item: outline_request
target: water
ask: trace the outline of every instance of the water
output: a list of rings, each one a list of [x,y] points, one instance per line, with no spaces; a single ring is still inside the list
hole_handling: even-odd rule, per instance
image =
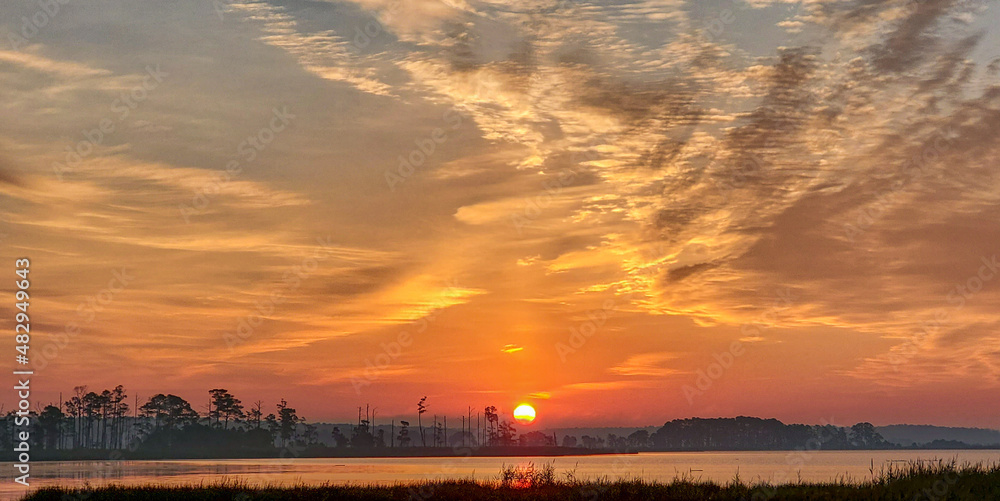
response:
[[[578,479],[637,477],[647,480],[668,482],[681,476],[727,483],[738,473],[743,481],[764,480],[778,483],[802,480],[807,482],[830,481],[842,478],[857,481],[869,479],[872,461],[876,470],[894,460],[917,460],[956,459],[960,462],[1000,462],[1000,451],[948,451],[824,451],[768,452],[643,453],[635,455],[571,456],[560,457],[452,458],[357,458],[220,460],[35,462],[31,469],[31,489],[54,485],[68,486],[120,484],[192,485],[234,480],[254,484],[292,485],[297,484],[386,484],[443,479],[496,480],[502,464],[553,464],[560,480],[571,470]],[[0,498],[15,499],[26,491],[7,476],[0,488]],[[8,462],[2,467],[9,471],[14,470]]]

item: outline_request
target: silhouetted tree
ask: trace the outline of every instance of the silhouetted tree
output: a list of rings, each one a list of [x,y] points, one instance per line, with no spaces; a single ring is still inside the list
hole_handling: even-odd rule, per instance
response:
[[[820,444],[822,449],[847,449],[852,447],[845,428],[832,425],[824,425],[822,426],[814,426],[813,431]]]
[[[182,398],[172,394],[157,394],[150,398],[139,410],[143,416],[153,418],[157,428],[162,427],[169,430],[176,427],[182,428],[196,422],[199,416],[197,412],[192,409],[190,403]]]
[[[432,426],[433,434],[433,446],[436,447],[442,444],[444,440],[444,431],[442,423],[438,421],[436,416],[434,416],[433,427]]]
[[[627,446],[635,448],[644,448],[648,446],[649,438],[649,432],[645,430],[639,430],[627,436]]]
[[[866,422],[862,422],[852,426],[850,432],[850,441],[854,447],[861,449],[871,449],[884,448],[887,443],[882,436],[878,433],[873,424]]]
[[[110,415],[112,419],[112,433],[113,439],[112,448],[124,448],[124,443],[125,429],[127,416],[130,409],[127,400],[128,397],[122,385],[117,385],[110,393],[109,397],[110,411]]]
[[[254,423],[254,429],[260,429],[261,425],[261,421],[263,417],[262,410],[262,402],[258,400],[252,406],[250,410],[247,414],[248,421]]]
[[[354,427],[352,431],[351,442],[351,447],[358,448],[370,448],[375,446],[375,438],[371,433],[369,423],[367,419],[362,419],[357,426]]]
[[[408,433],[409,421],[400,421],[401,427],[397,440],[401,447],[408,447],[411,440]]]
[[[302,422],[304,426],[303,439],[305,445],[314,445],[318,444],[318,439],[317,426],[313,424],[307,423],[302,418]]]
[[[520,435],[518,442],[520,446],[540,446],[555,445],[553,441],[553,437],[539,431],[534,431]]]
[[[608,434],[606,443],[607,447],[612,449],[619,450],[623,450],[627,448],[627,439],[624,437],[620,437],[615,434]]]
[[[348,438],[341,431],[338,427],[334,427],[332,431],[332,437],[335,443],[335,447],[340,448],[345,448],[350,446],[350,442]]]
[[[278,435],[280,431],[280,425],[277,418],[274,413],[270,413],[265,417],[265,421],[267,429],[270,434],[272,442],[276,440]]]
[[[280,438],[280,447],[284,447],[287,442],[294,438],[297,425],[301,419],[296,413],[296,409],[288,407],[286,400],[282,399],[277,406],[277,419],[279,424]]]
[[[83,437],[83,420],[85,405],[82,398],[86,395],[87,386],[76,386],[74,389],[74,396],[65,402],[68,415],[73,418],[72,427],[72,434],[73,438],[72,443],[72,448],[79,448],[86,447]]]
[[[487,424],[487,445],[494,446],[492,445],[497,445],[499,435],[498,434],[499,417],[496,411],[497,410],[495,406],[488,406],[484,409],[484,413]]]
[[[419,400],[417,407],[418,409],[418,428],[422,446],[426,447],[425,437],[421,419],[422,415],[426,412],[427,408],[425,404],[427,397],[426,395]]]
[[[741,416],[736,418],[724,418],[708,419],[696,418],[670,421],[650,436],[649,442],[652,447],[670,450],[788,450],[805,447],[816,444],[825,449],[866,448],[885,448],[890,446],[875,430],[871,423],[860,423],[851,428],[851,436],[849,441],[845,429],[831,425],[821,426],[811,426],[799,424],[786,425],[775,419],[765,419]]]
[[[217,426],[222,419],[224,424],[223,429],[228,429],[228,423],[231,419],[238,420],[244,416],[242,402],[224,389],[213,389],[209,392],[211,396],[209,417],[215,419]]]
[[[96,447],[100,436],[100,419],[103,402],[102,396],[92,391],[83,396],[83,411],[85,420],[84,429],[84,442],[91,448]]]
[[[511,423],[505,420],[498,425],[497,437],[500,445],[506,446],[515,445],[515,436],[516,430]]]
[[[41,444],[44,449],[56,449],[62,432],[65,417],[62,411],[58,407],[51,405],[47,405],[38,416],[37,423],[37,430],[41,437]]]

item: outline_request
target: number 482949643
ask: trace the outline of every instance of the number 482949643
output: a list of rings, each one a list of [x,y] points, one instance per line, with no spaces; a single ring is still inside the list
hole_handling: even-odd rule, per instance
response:
[[[16,321],[15,332],[16,350],[20,353],[17,357],[17,361],[22,364],[27,364],[27,353],[29,340],[30,326],[27,310],[29,306],[29,296],[28,289],[30,285],[28,278],[30,263],[29,259],[17,259],[15,262],[15,273],[21,280],[15,280],[15,284],[18,289],[15,293],[16,307],[20,311],[16,313],[15,318]]]

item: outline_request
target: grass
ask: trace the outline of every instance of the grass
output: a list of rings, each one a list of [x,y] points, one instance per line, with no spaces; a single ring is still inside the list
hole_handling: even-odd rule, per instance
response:
[[[497,480],[488,482],[468,480],[440,481],[388,486],[298,486],[294,487],[254,486],[231,482],[208,486],[178,487],[134,486],[114,486],[78,489],[46,488],[25,497],[23,501],[162,501],[187,500],[210,501],[232,500],[237,501],[322,500],[373,501],[380,500],[419,501],[424,500],[489,501],[524,500],[582,501],[586,500],[759,501],[838,501],[842,500],[921,501],[1000,500],[1000,465],[967,464],[959,466],[952,461],[888,466],[876,472],[873,480],[854,482],[843,479],[826,483],[797,483],[778,485],[763,483],[745,483],[737,476],[725,485],[682,478],[668,483],[645,482],[637,479],[618,479],[578,480],[571,471],[564,480],[557,479],[552,465],[519,467],[504,465]]]

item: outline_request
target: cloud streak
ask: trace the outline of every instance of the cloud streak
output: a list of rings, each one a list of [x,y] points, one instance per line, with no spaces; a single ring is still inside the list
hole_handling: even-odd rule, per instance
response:
[[[137,266],[143,277],[114,310],[125,318],[120,327],[101,323],[78,353],[97,359],[132,328],[156,331],[150,341],[127,341],[112,355],[127,368],[155,357],[139,375],[186,366],[184,353],[196,348],[212,357],[170,382],[180,388],[198,388],[217,378],[241,381],[248,370],[273,373],[263,393],[301,384],[356,398],[349,379],[405,328],[415,342],[372,386],[385,396],[385,413],[407,413],[413,382],[420,380],[450,410],[484,394],[514,401],[543,394],[556,410],[598,398],[612,406],[622,391],[667,396],[632,405],[641,419],[672,417],[685,405],[676,374],[693,374],[733,340],[755,341],[727,376],[699,398],[695,411],[751,413],[776,401],[748,400],[766,388],[798,385],[815,395],[877,387],[896,396],[964,383],[986,393],[998,391],[994,305],[999,291],[991,281],[956,309],[947,293],[977,273],[981,258],[1000,252],[997,132],[1000,128],[996,14],[982,3],[947,0],[697,2],[680,0],[467,2],[360,0],[295,4],[265,1],[229,3],[222,21],[185,2],[164,14],[151,5],[122,14],[147,28],[128,46],[91,28],[101,16],[64,11],[65,31],[46,30],[22,52],[0,51],[4,109],[17,117],[0,140],[8,162],[0,169],[1,233],[13,235],[16,252],[41,252],[68,284],[51,306],[53,322],[61,323],[111,263]],[[101,107],[142,78],[135,68],[159,62],[176,74],[61,183],[47,167],[108,111]],[[235,180],[216,183],[245,125],[285,104],[296,111],[295,125]],[[317,235],[333,235],[329,258],[297,285],[240,346],[228,348],[220,340],[261,307],[310,251]],[[446,109],[463,117],[403,185],[390,191],[383,176],[440,126]],[[924,420],[900,404],[868,417],[863,397],[839,401],[858,420]],[[741,332],[743,324],[763,321],[775,290],[788,290],[797,299],[769,323],[766,338]],[[176,207],[213,182],[219,186],[208,208],[182,225]],[[588,322],[601,326],[563,363],[553,347]],[[806,419],[824,404],[814,397],[787,409],[785,419]],[[50,371],[96,376],[69,354]],[[505,376],[449,388],[447,384],[477,370]],[[180,38],[180,29],[213,34],[202,47]],[[918,336],[942,307],[949,320]],[[987,419],[986,407],[970,410],[969,422]],[[192,333],[178,319],[201,326]],[[335,412],[316,403],[315,414]]]

